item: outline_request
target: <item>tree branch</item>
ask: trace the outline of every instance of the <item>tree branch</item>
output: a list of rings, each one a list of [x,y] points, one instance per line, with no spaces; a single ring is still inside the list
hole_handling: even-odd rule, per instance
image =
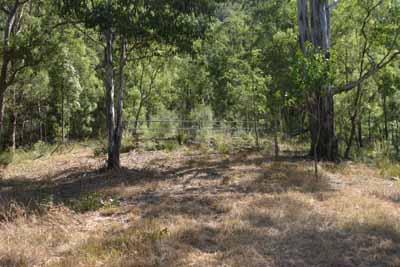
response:
[[[333,92],[335,95],[338,94],[349,91],[356,87],[375,74],[383,68],[394,60],[400,55],[400,51],[396,51],[391,56],[389,52],[380,62],[371,68],[357,80],[355,81],[350,82],[343,86],[334,88]]]

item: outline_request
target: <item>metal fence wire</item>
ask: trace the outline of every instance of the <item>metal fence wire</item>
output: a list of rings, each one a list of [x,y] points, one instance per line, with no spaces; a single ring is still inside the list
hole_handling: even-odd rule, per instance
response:
[[[196,140],[219,135],[229,136],[231,138],[237,138],[245,135],[262,136],[270,133],[270,128],[265,124],[255,121],[200,121],[178,120],[143,120],[139,121],[134,121],[128,125],[126,130],[131,134],[139,139],[159,139],[157,140],[178,138],[184,136],[185,139]]]

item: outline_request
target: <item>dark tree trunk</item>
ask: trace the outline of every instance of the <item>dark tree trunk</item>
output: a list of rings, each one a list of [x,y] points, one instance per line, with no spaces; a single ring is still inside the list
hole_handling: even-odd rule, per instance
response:
[[[369,110],[368,119],[368,142],[371,143],[372,139],[371,120],[371,110]]]
[[[4,102],[4,94],[0,92],[0,150],[2,149],[3,145],[3,137],[2,139],[3,133],[2,135],[3,128],[4,112],[5,107]]]
[[[383,89],[382,94],[383,109],[384,115],[384,126],[385,140],[387,141],[389,138],[389,134],[388,123],[387,100],[386,91],[387,90]]]
[[[356,134],[357,124],[359,120],[358,116],[360,107],[359,106],[360,101],[361,103],[362,93],[362,86],[360,83],[357,87],[356,98],[355,96],[354,102],[352,107],[354,110],[350,118],[351,124],[351,128],[350,135],[347,141],[347,145],[345,153],[345,158],[349,158],[352,145]]]
[[[15,154],[16,148],[16,139],[17,123],[17,113],[16,110],[13,114],[12,130],[11,141],[11,150],[13,154]]]
[[[362,117],[360,116],[358,120],[358,143],[360,148],[363,148],[364,144],[363,143],[362,125]]]
[[[62,128],[61,133],[61,142],[64,143],[65,143],[65,107],[64,90],[64,86],[62,86],[61,95],[61,124]]]
[[[12,116],[13,114],[12,121],[12,127],[11,144],[11,148],[12,154],[15,154],[16,148],[16,138],[17,124],[17,120],[18,114],[17,107],[16,90],[14,87],[13,94],[13,111]]]
[[[324,160],[334,161],[337,160],[338,150],[338,145],[337,138],[335,133],[334,112],[333,98],[332,91],[328,90],[327,94],[323,96],[315,97],[317,99],[312,102],[310,109],[309,119],[310,123],[311,143],[310,155],[319,160],[323,159]]]
[[[279,121],[278,114],[280,113],[276,113],[273,118],[274,122],[274,151],[275,159],[278,159],[279,157],[280,152],[279,143],[278,134],[279,128]]]

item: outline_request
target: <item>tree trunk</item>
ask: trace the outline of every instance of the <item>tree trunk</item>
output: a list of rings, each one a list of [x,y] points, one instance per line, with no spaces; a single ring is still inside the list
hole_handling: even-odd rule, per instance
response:
[[[13,111],[12,116],[13,114],[12,126],[11,145],[11,150],[12,154],[15,154],[16,148],[16,139],[17,121],[17,115],[18,117],[17,107],[16,90],[14,87],[13,94]]]
[[[120,168],[120,151],[122,139],[123,129],[123,110],[124,88],[124,84],[125,80],[124,69],[126,61],[126,50],[127,42],[125,38],[121,37],[120,57],[119,68],[119,78],[118,97],[118,101],[116,119],[116,125],[114,137],[114,146],[112,151],[114,168]]]
[[[383,107],[384,117],[384,126],[385,140],[387,141],[389,138],[388,122],[387,101],[386,91],[387,90],[383,89],[382,94]]]
[[[362,125],[362,118],[363,117],[359,116],[358,123],[358,143],[360,148],[363,148],[364,144],[363,143]]]
[[[334,161],[337,160],[338,152],[338,143],[335,131],[334,114],[333,95],[331,90],[327,91],[326,95],[314,97],[317,99],[313,101],[312,100],[309,117],[310,124],[311,142],[310,155],[319,160],[323,159],[324,160]]]
[[[15,154],[16,148],[16,139],[17,123],[17,113],[16,110],[13,114],[13,124],[12,131],[11,142],[12,140],[11,148],[12,154]]]
[[[338,154],[338,143],[335,130],[334,103],[334,99],[331,86],[321,86],[321,88],[317,88],[317,93],[313,96],[309,98],[309,113],[311,140],[311,148],[310,153],[315,158],[333,161],[337,160]],[[310,9],[307,4],[307,0],[298,0],[298,17],[300,40],[300,45],[305,56],[307,56],[306,42],[311,42],[316,49],[320,49],[324,53],[326,58],[329,59],[330,37],[330,13],[327,0],[309,0]],[[308,14],[309,9],[311,11],[310,22]]]
[[[146,97],[144,90],[143,82],[145,70],[145,67],[143,63],[142,65],[142,69],[140,81],[139,88],[140,96],[140,100],[138,109],[135,116],[134,133],[136,135],[137,135],[138,121],[140,117],[141,111],[143,107],[144,102]]]
[[[359,104],[361,100],[362,96],[362,84],[358,84],[357,89],[356,96],[352,107],[354,110],[353,114],[352,114],[350,119],[351,121],[351,129],[349,138],[347,141],[347,145],[345,153],[345,158],[349,158],[350,153],[354,137],[355,137],[357,124],[359,120],[358,116],[359,110]]]
[[[115,134],[115,118],[114,95],[114,75],[113,52],[114,35],[111,29],[107,29],[104,33],[104,35],[106,42],[105,52],[104,59],[104,64],[105,72],[104,81],[106,93],[106,114],[108,137],[108,156],[107,167],[110,169],[119,168],[119,158],[115,157],[119,155],[114,154],[116,144],[114,136]]]
[[[44,141],[43,136],[43,124],[42,119],[41,104],[40,99],[38,103],[38,107],[39,123],[39,133],[40,141]]]
[[[3,145],[3,137],[2,139],[3,133],[2,134],[3,129],[4,112],[5,107],[4,102],[4,94],[0,92],[0,150],[2,149]],[[1,91],[1,87],[0,89]]]
[[[274,119],[274,149],[275,159],[278,159],[279,157],[280,150],[279,146],[278,131],[279,123],[278,114],[280,113],[276,113],[274,116],[273,121]]]
[[[370,144],[372,140],[372,136],[371,123],[371,110],[369,110],[368,119],[368,141]]]
[[[64,145],[65,141],[65,111],[64,94],[64,87],[62,84],[61,97],[61,115],[61,127],[62,125],[61,134],[61,141]]]

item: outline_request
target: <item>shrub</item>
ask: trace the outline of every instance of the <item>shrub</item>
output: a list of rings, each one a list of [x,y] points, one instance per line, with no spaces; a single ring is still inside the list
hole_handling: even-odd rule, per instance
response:
[[[135,139],[131,134],[127,133],[125,134],[124,134],[122,139],[121,146],[121,153],[127,153],[131,151],[136,149],[137,147],[137,143]]]
[[[102,194],[98,193],[91,193],[86,195],[85,195],[76,200],[72,200],[70,203],[70,207],[74,210],[78,212],[82,212],[94,211],[98,210],[102,208],[110,208],[114,207],[119,206],[119,200],[118,200],[114,198],[103,196]]]
[[[0,165],[8,165],[12,163],[13,159],[13,154],[10,152],[7,151],[5,152],[0,153]]]

